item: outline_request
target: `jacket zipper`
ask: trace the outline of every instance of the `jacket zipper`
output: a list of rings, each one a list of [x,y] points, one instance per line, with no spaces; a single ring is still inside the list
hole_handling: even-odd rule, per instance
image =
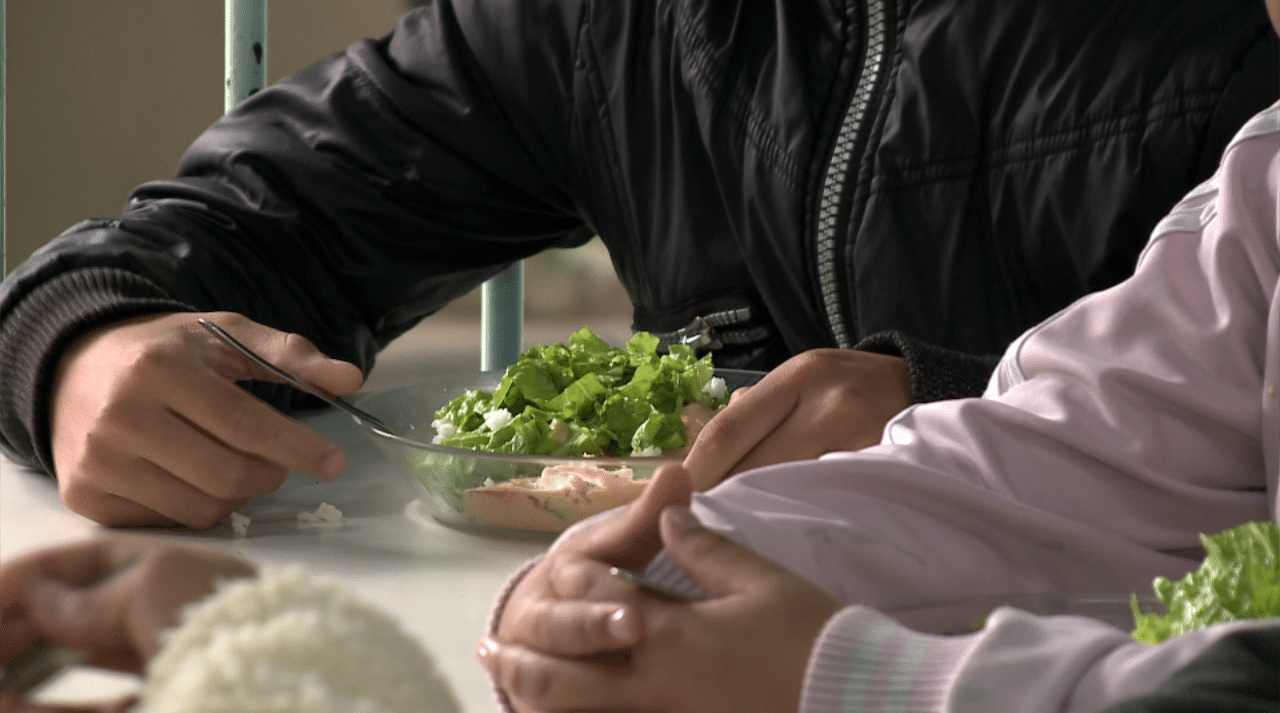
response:
[[[840,298],[836,250],[838,222],[845,202],[844,197],[852,193],[845,190],[854,149],[860,142],[867,112],[885,59],[887,25],[886,0],[866,0],[866,50],[862,69],[851,102],[838,132],[822,190],[816,226],[816,259],[822,299],[829,325],[838,348],[851,348],[853,344],[847,328]]]

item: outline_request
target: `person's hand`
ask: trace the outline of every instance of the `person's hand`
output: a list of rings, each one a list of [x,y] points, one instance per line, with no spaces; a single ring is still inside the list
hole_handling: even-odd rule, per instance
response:
[[[553,622],[529,646],[486,639],[477,650],[482,663],[516,709],[525,713],[594,710],[659,713],[783,713],[797,710],[810,651],[823,625],[839,607],[823,590],[729,539],[700,526],[685,506],[674,506],[662,512],[661,537],[674,561],[713,596],[705,601],[684,604],[647,596],[617,606],[639,610],[642,630],[618,637],[595,625],[593,609],[599,602],[564,602]],[[602,658],[551,654],[547,651],[601,651],[626,649],[626,657]]]
[[[712,418],[700,432],[684,462],[693,479],[695,490],[704,491],[731,475],[753,468],[777,463],[814,458],[828,452],[854,450],[879,443],[887,421],[912,403],[907,363],[902,358],[859,351],[836,349],[815,349],[792,357],[752,386],[734,390],[729,404]]]
[[[348,394],[359,388],[363,377],[356,365],[327,358],[303,337],[271,329],[232,313],[171,313],[130,320],[99,329],[78,340],[62,357],[53,389],[50,424],[55,471],[62,499],[70,509],[108,526],[175,525],[206,529],[225,518],[252,496],[275,491],[292,469],[330,480],[342,471],[346,459],[340,448],[234,384],[241,379],[279,379],[215,338],[196,323],[197,316],[208,318],[275,364],[335,394]]]
[[[571,529],[554,544],[547,554],[523,576],[502,607],[495,638],[515,644],[534,645],[546,641],[549,631],[555,631],[562,619],[588,639],[617,635],[628,645],[639,640],[641,632],[637,608],[620,606],[618,602],[639,601],[635,588],[609,572],[613,566],[642,570],[661,548],[658,520],[662,510],[671,505],[688,503],[692,492],[688,475],[678,463],[660,467],[638,499],[626,507]],[[573,648],[575,654],[605,653],[601,650]]]
[[[87,665],[140,674],[160,646],[158,634],[176,624],[182,608],[209,595],[219,581],[254,576],[255,568],[247,562],[215,550],[174,545],[118,535],[93,539],[37,551],[5,563],[0,569],[0,664],[6,665],[35,641],[43,639],[88,653]],[[0,703],[3,711],[30,710],[11,698]]]

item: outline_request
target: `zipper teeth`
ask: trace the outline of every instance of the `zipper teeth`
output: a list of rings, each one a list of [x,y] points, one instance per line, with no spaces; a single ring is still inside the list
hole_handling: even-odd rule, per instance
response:
[[[853,152],[883,60],[886,24],[884,0],[870,0],[867,4],[867,49],[864,66],[847,113],[839,131],[822,191],[817,228],[817,263],[821,292],[829,323],[839,348],[850,348],[852,344],[841,313],[835,251],[837,223],[841,205],[841,198]]]
[[[762,326],[749,329],[724,331],[716,333],[716,337],[722,344],[749,344],[763,340],[770,336],[770,330],[765,327]]]
[[[704,320],[710,325],[716,327],[739,323],[748,321],[751,316],[750,308],[739,308],[732,310],[728,310],[709,314],[704,316]]]

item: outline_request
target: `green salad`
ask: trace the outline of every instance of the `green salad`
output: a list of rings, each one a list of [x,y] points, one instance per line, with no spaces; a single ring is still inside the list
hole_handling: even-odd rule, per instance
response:
[[[436,443],[457,448],[515,454],[563,456],[654,456],[681,448],[687,441],[680,411],[686,405],[694,402],[714,411],[728,401],[724,380],[714,377],[710,356],[698,358],[687,345],[671,345],[667,354],[658,354],[659,339],[646,332],[635,333],[624,348],[613,347],[585,326],[571,336],[568,344],[537,345],[525,352],[509,367],[495,391],[469,390],[438,410],[435,415]]]
[[[1136,626],[1132,636],[1143,642],[1157,643],[1172,636],[1218,623],[1242,619],[1280,617],[1280,529],[1272,522],[1253,522],[1210,536],[1201,535],[1201,541],[1208,555],[1201,567],[1175,582],[1163,577],[1156,578],[1153,585],[1156,595],[1167,607],[1168,615],[1146,614],[1140,612],[1136,596],[1131,600]]]

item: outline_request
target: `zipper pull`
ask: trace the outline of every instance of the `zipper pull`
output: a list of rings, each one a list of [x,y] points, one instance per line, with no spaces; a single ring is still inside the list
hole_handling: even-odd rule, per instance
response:
[[[724,346],[714,333],[714,329],[703,316],[697,316],[686,326],[676,331],[663,336],[662,342],[667,345],[677,343],[686,345],[695,350],[704,349],[718,349]]]

